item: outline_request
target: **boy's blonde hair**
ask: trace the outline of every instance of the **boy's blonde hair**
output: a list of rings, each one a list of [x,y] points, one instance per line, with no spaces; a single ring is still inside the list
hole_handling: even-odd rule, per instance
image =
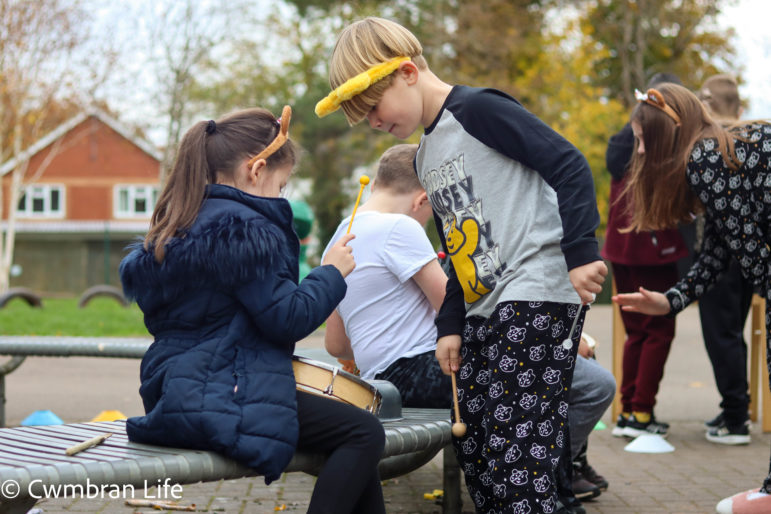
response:
[[[375,182],[376,188],[384,188],[396,194],[407,194],[423,190],[414,167],[414,161],[418,148],[418,144],[400,144],[392,147],[384,152],[379,162]]]
[[[330,63],[330,85],[333,90],[353,77],[395,57],[408,56],[420,70],[427,69],[427,64],[422,54],[422,46],[416,37],[407,29],[395,22],[383,18],[369,17],[349,25],[341,32],[333,51]],[[392,84],[393,74],[377,82],[361,93],[342,103],[341,106],[349,123],[353,125],[362,121],[382,97],[386,89]]]
[[[710,77],[705,81],[698,95],[700,100],[708,107],[713,117],[719,120],[731,121],[738,120],[740,115],[741,103],[739,95],[737,83],[733,76],[726,74],[718,74]]]

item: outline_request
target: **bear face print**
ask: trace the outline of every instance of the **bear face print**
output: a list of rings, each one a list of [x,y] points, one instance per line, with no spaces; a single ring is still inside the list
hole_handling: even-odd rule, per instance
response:
[[[505,484],[494,484],[493,487],[493,495],[499,498],[505,498],[506,494],[506,488]]]
[[[536,329],[541,330],[545,330],[549,327],[550,321],[550,316],[546,315],[536,314],[533,320],[532,324]]]
[[[558,408],[558,412],[562,417],[566,418],[567,416],[568,408],[568,404],[561,400]]]
[[[559,464],[559,457],[556,457],[551,459],[552,469],[556,469]]]
[[[553,353],[554,359],[559,360],[563,360],[569,356],[570,351],[564,348],[563,344],[558,344],[553,347]]]
[[[519,401],[519,405],[525,410],[529,410],[534,407],[537,402],[537,394],[532,394],[524,393]]]
[[[461,445],[462,450],[464,454],[469,455],[473,453],[476,450],[477,446],[476,442],[472,439],[468,437]]]
[[[511,358],[507,355],[503,355],[500,361],[499,365],[500,369],[504,372],[510,373],[514,371],[518,362],[516,359]]]
[[[530,455],[537,459],[544,459],[547,454],[547,450],[545,446],[539,445],[536,443],[532,443],[530,450]]]
[[[524,388],[530,386],[535,380],[535,374],[532,369],[528,369],[525,371],[520,372],[517,374],[517,378],[519,386]]]
[[[529,351],[529,356],[531,361],[539,361],[544,358],[546,354],[545,346],[546,345],[542,344],[537,346],[531,347]]]
[[[499,312],[499,316],[501,321],[505,321],[509,319],[513,316],[514,316],[514,309],[512,305],[510,304],[506,304],[501,308]]]
[[[490,388],[489,393],[492,398],[497,398],[501,396],[503,394],[504,390],[503,383],[500,381],[493,383]]]
[[[486,328],[487,327],[481,326],[477,329],[476,335],[480,342],[481,341],[485,341],[487,338],[488,332]]]
[[[471,363],[467,363],[461,367],[460,372],[460,378],[465,380],[466,379],[472,374],[473,370]]]
[[[517,444],[513,444],[506,452],[504,456],[504,461],[509,464],[514,463],[521,457],[522,453]]]
[[[480,508],[484,505],[485,501],[485,495],[480,492],[481,491],[476,491],[473,497],[473,500],[478,509],[479,508]]]
[[[543,437],[549,436],[553,431],[552,423],[550,419],[537,424],[539,434]]]
[[[556,503],[553,497],[549,497],[549,498],[541,502],[541,509],[544,514],[553,514],[556,507]]]
[[[736,189],[740,187],[742,180],[740,176],[738,175],[732,175],[729,179],[728,184],[729,182],[729,187],[732,189]]]
[[[478,476],[480,480],[483,485],[489,487],[493,482],[492,476],[489,474],[490,473],[486,471]]]
[[[488,356],[490,360],[494,360],[497,358],[498,354],[498,347],[497,345],[493,345],[488,347]]]
[[[513,510],[513,514],[530,514],[531,510],[529,502],[527,499],[525,499],[519,502],[512,503]]]
[[[494,415],[495,419],[501,422],[506,422],[510,420],[512,415],[513,407],[507,407],[503,405],[497,405]]]
[[[725,180],[721,177],[720,177],[713,183],[712,188],[712,190],[716,193],[720,193],[724,190],[726,183],[725,185]]]
[[[465,390],[459,388],[457,391],[458,399],[459,403],[463,401],[464,396],[464,392]]]
[[[548,410],[550,406],[551,401],[545,401],[547,402],[542,402],[540,408],[541,406],[541,414],[544,414],[546,410]]]
[[[510,481],[515,485],[521,486],[528,482],[528,475],[527,470],[513,469],[510,477]]]
[[[551,330],[552,337],[556,338],[563,333],[564,329],[564,324],[562,320],[558,320],[557,322],[552,325]]]
[[[715,141],[710,139],[703,140],[703,144],[705,151],[712,151],[715,147]]]
[[[563,448],[564,442],[564,433],[561,431],[559,431],[556,438],[556,443],[558,447]]]
[[[491,370],[481,370],[477,376],[476,378],[476,382],[483,385],[489,384],[491,376]]]
[[[539,307],[543,305],[543,302],[532,301],[528,303],[528,304],[531,309],[534,309]]]
[[[504,437],[500,437],[495,434],[491,434],[488,445],[493,450],[497,451],[501,451],[506,443],[506,439]]]
[[[548,384],[552,385],[557,383],[560,381],[561,371],[552,369],[551,367],[547,367],[542,376],[543,380]]]
[[[574,319],[578,313],[578,306],[573,304],[569,304],[567,310],[567,314],[569,319]]]
[[[741,147],[737,147],[739,148],[735,148],[735,154],[740,163],[744,163],[746,159],[746,152],[745,148]]]
[[[482,395],[478,394],[477,396],[467,402],[467,408],[469,412],[473,413],[477,412],[483,408],[484,404],[484,399]]]
[[[542,493],[546,491],[550,487],[551,483],[548,475],[545,474],[541,477],[533,480],[533,483],[537,492]]]
[[[463,468],[464,474],[464,475],[469,476],[476,476],[476,471],[472,463],[466,463]]]
[[[464,328],[463,335],[463,341],[465,342],[469,342],[473,333],[473,327],[469,324],[467,323]]]
[[[518,438],[527,438],[530,434],[532,430],[533,424],[532,420],[516,425],[516,429],[515,433]]]
[[[771,140],[769,139],[767,139],[763,141],[762,146],[762,151],[767,153],[771,152]]]
[[[507,338],[512,342],[520,342],[524,340],[526,333],[526,329],[518,327],[512,325],[509,329],[507,333]]]

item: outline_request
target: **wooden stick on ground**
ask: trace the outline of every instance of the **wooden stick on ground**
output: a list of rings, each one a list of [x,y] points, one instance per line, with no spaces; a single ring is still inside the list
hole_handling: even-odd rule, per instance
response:
[[[82,442],[67,449],[66,449],[65,453],[70,456],[74,455],[79,452],[97,445],[101,443],[108,438],[114,434],[111,433],[105,433]]]

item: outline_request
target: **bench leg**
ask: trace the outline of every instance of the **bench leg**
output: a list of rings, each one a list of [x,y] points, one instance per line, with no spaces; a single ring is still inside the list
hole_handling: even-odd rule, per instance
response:
[[[442,502],[442,514],[460,514],[462,505],[461,492],[460,468],[452,445],[447,445],[443,451],[443,488],[444,492]]]
[[[26,498],[12,500],[4,499],[0,499],[0,514],[25,514],[34,507],[38,500],[35,498]]]

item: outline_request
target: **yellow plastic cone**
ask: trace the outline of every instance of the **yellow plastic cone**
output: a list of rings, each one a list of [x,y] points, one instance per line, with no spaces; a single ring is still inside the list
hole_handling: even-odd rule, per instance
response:
[[[91,420],[91,422],[95,422],[112,421],[125,419],[128,417],[118,410],[102,410],[96,417]]]

